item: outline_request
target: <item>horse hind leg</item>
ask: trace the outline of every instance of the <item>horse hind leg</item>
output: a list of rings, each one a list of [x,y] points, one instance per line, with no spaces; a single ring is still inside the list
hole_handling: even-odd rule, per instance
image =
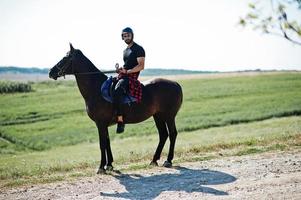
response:
[[[158,166],[158,164],[157,162],[160,158],[162,151],[163,148],[168,137],[168,132],[165,121],[160,118],[159,116],[155,115],[154,118],[156,126],[158,130],[159,136],[159,142],[155,153],[152,161],[151,164],[152,165]]]
[[[174,157],[174,152],[175,144],[177,136],[177,131],[175,123],[175,118],[173,118],[169,120],[168,119],[167,124],[169,135],[170,144],[169,151],[167,159],[164,163],[163,166],[166,167],[172,167],[172,161]]]

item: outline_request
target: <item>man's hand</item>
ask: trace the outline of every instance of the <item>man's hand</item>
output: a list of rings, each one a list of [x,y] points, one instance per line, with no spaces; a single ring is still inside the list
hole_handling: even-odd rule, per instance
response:
[[[121,67],[119,68],[118,69],[117,73],[120,74],[120,73],[125,74],[126,74],[127,70],[125,68]]]
[[[127,74],[127,70],[125,68],[121,67],[120,68],[118,63],[115,64],[116,73],[121,74],[119,73],[126,74]]]
[[[125,70],[122,66],[120,69],[119,67],[119,73],[124,74],[126,74],[126,68]]]

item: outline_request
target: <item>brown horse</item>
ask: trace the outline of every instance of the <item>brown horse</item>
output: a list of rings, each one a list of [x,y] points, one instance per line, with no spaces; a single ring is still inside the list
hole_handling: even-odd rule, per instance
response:
[[[115,110],[112,104],[104,99],[100,93],[102,83],[108,78],[103,72],[99,71],[89,59],[83,55],[81,51],[73,48],[72,44],[70,44],[70,50],[65,57],[52,68],[49,73],[49,77],[56,80],[59,77],[69,74],[75,75],[78,87],[85,101],[87,114],[95,122],[98,129],[99,139],[101,154],[101,162],[97,173],[104,173],[106,169],[109,170],[114,170],[112,165],[113,159],[108,131],[108,126],[112,125],[116,123],[116,115]],[[141,103],[132,103],[131,105],[125,104],[124,107],[124,123],[139,123],[153,116],[157,128],[159,133],[159,142],[151,164],[154,165],[158,165],[157,162],[160,158],[161,153],[168,136],[170,140],[170,145],[167,159],[162,166],[171,167],[174,154],[174,150],[177,133],[175,122],[175,117],[181,106],[183,97],[181,86],[175,82],[159,78],[149,81],[143,88],[143,98]]]

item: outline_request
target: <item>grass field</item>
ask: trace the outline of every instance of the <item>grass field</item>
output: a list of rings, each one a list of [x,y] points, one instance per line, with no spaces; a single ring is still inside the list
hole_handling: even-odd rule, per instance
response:
[[[177,117],[177,126],[180,133],[176,145],[176,163],[185,160],[200,160],[217,156],[211,152],[224,152],[221,154],[237,155],[265,151],[271,149],[284,149],[293,146],[301,146],[301,73],[272,73],[249,76],[221,77],[190,79],[179,80],[184,92],[184,101],[181,109]],[[0,99],[0,174],[1,186],[6,186],[18,184],[42,182],[50,182],[68,177],[92,175],[98,166],[99,158],[98,137],[96,127],[86,114],[83,100],[74,81],[47,81],[32,84],[33,92],[27,93],[1,94]],[[121,169],[129,169],[137,167],[144,167],[150,159],[157,144],[157,133],[153,120],[151,119],[137,125],[127,125],[125,134],[115,135],[115,127],[110,127],[110,134],[115,163]]]

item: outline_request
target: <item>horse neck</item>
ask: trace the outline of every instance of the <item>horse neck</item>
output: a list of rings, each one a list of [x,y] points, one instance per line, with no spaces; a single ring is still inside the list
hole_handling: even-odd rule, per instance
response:
[[[97,69],[92,62],[87,59],[87,58],[83,56],[83,59],[77,60],[79,61],[74,64],[76,69],[75,74],[77,84],[81,94],[85,100],[85,101],[96,100],[100,93],[101,84],[107,79],[107,76]]]

